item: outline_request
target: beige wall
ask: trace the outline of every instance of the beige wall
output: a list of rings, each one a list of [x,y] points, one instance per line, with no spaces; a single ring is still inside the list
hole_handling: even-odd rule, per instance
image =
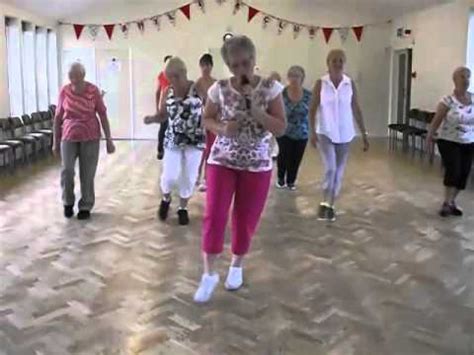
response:
[[[7,68],[6,42],[5,37],[5,24],[4,17],[7,16],[16,18],[33,23],[33,24],[49,28],[53,28],[56,26],[54,22],[5,4],[0,1],[0,117],[4,117],[8,116],[10,112],[9,105],[8,85]]]
[[[172,27],[166,19],[162,19],[162,28],[159,33],[150,23],[142,36],[135,28],[130,32],[128,39],[124,39],[118,28],[113,41],[108,41],[103,30],[96,41],[92,41],[85,29],[80,41],[76,41],[72,27],[61,26],[63,48],[86,48],[92,46],[98,49],[110,48],[131,49],[133,60],[132,66],[134,106],[134,119],[140,119],[145,114],[154,111],[154,94],[155,78],[162,65],[162,59],[166,54],[179,55],[188,63],[189,76],[194,79],[198,76],[198,60],[201,54],[210,51],[217,52],[222,43],[222,35],[228,30],[249,35],[256,43],[258,50],[258,65],[263,73],[276,70],[284,74],[290,65],[301,64],[307,71],[306,86],[311,88],[317,78],[324,74],[326,69],[325,58],[330,48],[341,47],[339,35],[335,32],[329,45],[325,44],[320,32],[312,42],[306,32],[301,33],[298,39],[294,40],[291,28],[287,28],[281,36],[277,36],[275,24],[263,31],[260,17],[256,17],[251,24],[247,24],[246,11],[232,17],[232,7],[227,4],[219,6],[213,1],[208,1],[205,15],[196,6],[192,6],[192,18],[189,22],[179,13],[176,27]],[[344,46],[348,55],[348,73],[353,76],[360,88],[362,105],[366,115],[370,133],[377,135],[385,135],[387,119],[388,103],[390,25],[383,25],[376,27],[368,28],[361,43],[357,43],[352,34]],[[279,2],[265,2],[265,10],[287,18],[309,23],[357,23],[364,20],[353,12],[337,14],[319,10],[313,12],[294,10]],[[113,19],[102,16],[92,16],[76,19],[103,23]],[[150,5],[147,14],[158,13],[169,8],[158,9],[157,5]],[[117,18],[136,18],[139,14],[130,10],[130,15],[123,14]],[[215,73],[225,73],[225,70],[218,67]],[[125,6],[123,12],[129,11]]]
[[[430,9],[418,12],[405,16],[394,21],[391,41],[394,49],[407,48],[413,48],[413,71],[417,72],[417,77],[412,82],[412,89],[411,106],[428,110],[434,110],[440,98],[452,90],[451,74],[454,68],[466,64],[467,35],[469,15],[469,11],[474,2],[469,0],[458,0],[453,3],[434,7]],[[413,39],[398,39],[395,35],[395,28],[405,27],[413,29]]]

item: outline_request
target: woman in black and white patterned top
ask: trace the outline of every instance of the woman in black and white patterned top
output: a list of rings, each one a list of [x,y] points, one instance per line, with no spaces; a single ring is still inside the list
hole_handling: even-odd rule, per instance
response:
[[[188,200],[192,196],[198,175],[198,171],[205,143],[205,138],[201,120],[203,104],[201,99],[197,93],[194,83],[188,80],[186,67],[183,61],[178,57],[174,57],[167,62],[165,70],[166,75],[170,82],[167,92],[162,96],[159,106],[159,112],[154,116],[146,117],[145,122],[168,120],[168,127],[166,131],[164,144],[165,150],[161,180],[161,188],[163,196],[158,213],[161,220],[167,220],[171,199],[171,193],[174,186],[178,186],[180,205],[178,212],[179,225],[187,225],[189,221],[187,209]]]
[[[431,148],[435,132],[439,129],[438,146],[443,162],[445,169],[444,183],[445,187],[445,193],[443,205],[439,213],[442,217],[455,216],[463,216],[462,210],[458,208],[455,201],[460,191],[465,189],[471,169],[474,152],[474,95],[468,91],[470,84],[471,71],[465,67],[460,67],[455,70],[453,74],[453,79],[455,87],[453,93],[444,97],[439,104],[428,135],[428,143]]]

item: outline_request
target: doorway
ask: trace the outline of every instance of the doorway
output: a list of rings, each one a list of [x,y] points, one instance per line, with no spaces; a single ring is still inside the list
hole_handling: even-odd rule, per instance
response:
[[[408,114],[410,109],[411,103],[412,56],[412,49],[403,49],[394,51],[393,63],[392,82],[393,83],[392,90],[392,102],[391,123],[408,123],[409,119]]]

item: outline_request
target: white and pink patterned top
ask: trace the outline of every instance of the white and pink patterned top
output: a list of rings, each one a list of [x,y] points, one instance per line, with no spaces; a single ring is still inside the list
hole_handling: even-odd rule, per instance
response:
[[[453,94],[442,97],[441,103],[449,109],[446,118],[443,123],[439,132],[439,139],[451,141],[459,143],[468,144],[474,142],[474,94],[470,94],[472,99],[471,105],[463,105]]]
[[[71,84],[65,85],[62,89],[59,96],[59,101],[57,109],[57,117],[62,117],[62,132],[61,137],[63,141],[77,142],[84,141],[99,140],[101,136],[100,131],[100,124],[97,115],[101,116],[105,116],[106,110],[100,91],[96,86],[86,81],[83,93],[75,93]]]
[[[208,92],[208,99],[219,106],[222,121],[234,119],[241,121],[241,127],[237,136],[232,138],[221,136],[217,137],[212,147],[208,161],[208,164],[225,166],[232,169],[243,170],[253,172],[261,172],[270,171],[272,167],[271,146],[272,134],[250,116],[247,109],[245,97],[231,86],[230,80],[220,80],[212,85]],[[270,79],[260,79],[260,83],[252,90],[251,99],[254,104],[256,103],[266,110],[268,103],[276,98],[283,91],[283,86],[279,83]]]

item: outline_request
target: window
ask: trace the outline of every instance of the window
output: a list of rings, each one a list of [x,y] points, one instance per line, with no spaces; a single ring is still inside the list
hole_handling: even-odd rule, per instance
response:
[[[58,60],[57,41],[57,37],[55,32],[51,30],[48,30],[47,35],[47,50],[48,60],[47,67],[48,77],[49,99],[49,104],[52,104],[56,105],[58,100],[58,88],[59,84],[58,71]]]
[[[41,111],[47,111],[49,104],[48,79],[48,64],[47,41],[47,30],[43,28],[37,27],[36,30],[36,71],[37,87],[38,109]]]
[[[10,110],[12,116],[20,116],[24,113],[23,98],[23,85],[21,61],[20,62],[21,54],[20,21],[10,18],[6,18],[6,29],[7,51],[8,78]]]
[[[30,23],[22,22],[22,44],[21,48],[23,83],[24,113],[29,114],[38,111],[37,98],[36,68],[35,61],[35,32],[32,25]]]

